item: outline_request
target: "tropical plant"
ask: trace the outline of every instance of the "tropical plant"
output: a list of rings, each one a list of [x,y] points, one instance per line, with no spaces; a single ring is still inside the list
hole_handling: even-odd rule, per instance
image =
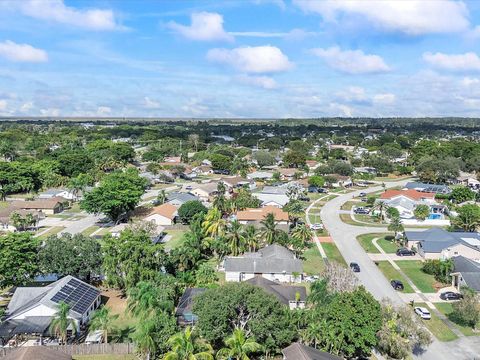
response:
[[[216,237],[224,235],[226,228],[227,224],[226,220],[222,216],[222,212],[218,208],[214,207],[215,208],[210,209],[206,215],[202,224],[202,227],[206,235],[212,238],[216,238]]]
[[[231,336],[230,336],[224,340],[226,347],[219,350],[217,354],[217,358],[222,359],[249,360],[249,355],[253,353],[259,352],[262,348],[262,346],[256,342],[254,338],[246,336],[244,330],[236,328]]]
[[[300,224],[302,225],[297,225],[294,229],[292,233],[292,238],[293,238],[299,241],[302,248],[304,249],[308,247],[312,238],[313,238],[313,233],[311,229],[305,224]]]
[[[423,221],[424,220],[429,216],[430,212],[430,208],[428,205],[420,204],[421,205],[417,205],[414,210],[414,216],[418,219]]]
[[[134,287],[129,289],[127,292],[128,299],[127,304],[127,311],[137,317],[144,319],[148,318],[157,311],[169,311],[173,310],[173,305],[174,290],[173,286],[166,281],[163,282],[163,286],[159,286],[151,281],[141,281]]]
[[[258,246],[258,241],[257,230],[254,225],[248,225],[244,228],[243,237],[244,237],[245,245],[247,248],[249,252],[253,252],[257,250]]]
[[[167,195],[165,190],[163,189],[161,190],[160,190],[157,196],[157,201],[159,205],[160,205],[164,204],[167,200]]]
[[[183,332],[179,332],[168,339],[168,344],[170,345],[171,351],[165,354],[163,360],[213,360],[213,349],[209,343],[198,337],[191,327],[187,327]]]
[[[269,245],[275,243],[280,237],[281,230],[277,229],[276,226],[275,218],[273,213],[268,213],[265,217],[261,222],[262,227],[260,231],[259,235],[262,240],[262,242]]]
[[[458,215],[453,219],[453,225],[456,227],[468,232],[473,232],[477,230],[480,226],[480,206],[473,204],[468,204],[460,207],[457,211]]]
[[[54,317],[50,325],[50,331],[54,334],[59,338],[62,345],[66,345],[67,335],[69,327],[74,335],[77,329],[77,325],[74,319],[69,317],[70,305],[62,301],[58,303],[58,309],[54,316]]]
[[[117,314],[111,314],[110,310],[107,306],[102,306],[101,308],[96,310],[93,314],[91,319],[89,323],[89,330],[98,330],[102,331],[105,344],[108,343],[108,334],[115,330],[114,322],[120,316]]]
[[[233,220],[229,225],[226,232],[225,237],[231,255],[237,256],[245,251],[245,239],[242,225],[237,220]]]
[[[395,236],[396,237],[399,232],[403,232],[404,230],[403,224],[402,223],[400,217],[396,216],[394,217],[392,217],[389,225],[388,226],[388,230],[394,232]]]
[[[290,200],[283,208],[283,210],[287,212],[289,216],[290,221],[295,227],[297,224],[298,220],[303,213],[304,215],[304,205],[298,200]]]

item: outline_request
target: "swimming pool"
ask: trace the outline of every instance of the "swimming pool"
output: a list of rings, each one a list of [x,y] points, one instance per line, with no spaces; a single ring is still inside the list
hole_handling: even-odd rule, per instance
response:
[[[437,220],[442,219],[442,215],[440,214],[435,213],[431,213],[428,217],[428,219],[432,219],[433,221],[433,219]]]

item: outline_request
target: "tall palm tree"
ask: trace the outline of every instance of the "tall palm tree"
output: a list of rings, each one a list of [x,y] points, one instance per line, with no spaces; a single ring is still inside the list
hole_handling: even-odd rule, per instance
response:
[[[290,200],[283,208],[283,210],[287,212],[289,216],[289,219],[295,227],[298,221],[298,220],[303,213],[304,215],[304,207],[302,203],[300,201],[296,200]]]
[[[151,354],[155,354],[158,348],[156,338],[155,340],[155,335],[157,331],[157,326],[155,318],[151,318],[146,320],[138,322],[134,331],[131,337],[135,344],[139,352],[146,355],[147,359],[150,359]]]
[[[244,230],[243,235],[243,236],[245,240],[245,245],[248,249],[249,252],[253,252],[257,250],[258,246],[258,243],[257,230],[254,225],[247,225]]]
[[[241,225],[237,220],[232,221],[227,229],[226,236],[225,236],[227,241],[228,247],[232,256],[237,256],[245,251],[245,239],[243,230]]]
[[[384,221],[385,217],[385,214],[389,207],[384,201],[378,201],[374,204],[373,209],[379,212],[379,218],[380,222]]]
[[[247,338],[243,330],[238,328],[234,330],[232,335],[225,339],[225,343],[226,347],[219,350],[217,354],[217,358],[222,359],[250,360],[249,355],[256,352],[260,351],[263,347],[255,341],[254,338]]]
[[[261,221],[262,226],[263,226],[261,230],[259,235],[263,240],[263,242],[269,245],[275,243],[279,235],[279,231],[276,227],[276,221],[275,223],[274,213],[270,213],[265,216],[264,220]]]
[[[308,325],[301,333],[301,338],[305,345],[312,346],[316,349],[318,345],[322,340],[322,330],[321,323],[317,321],[310,321]]]
[[[105,344],[108,343],[108,333],[114,330],[114,321],[120,316],[117,314],[111,314],[109,308],[103,305],[101,308],[95,311],[89,323],[89,330],[101,330],[103,334]]]
[[[70,305],[62,301],[58,305],[58,310],[55,315],[55,316],[50,325],[50,331],[56,335],[61,341],[62,344],[66,344],[68,327],[71,327],[72,333],[75,334],[76,332],[76,323],[74,319],[68,317],[70,309]]]
[[[213,360],[213,350],[212,346],[196,335],[191,327],[187,327],[184,332],[180,332],[171,337],[168,342],[172,350],[166,354],[163,359],[166,360]]]
[[[167,199],[167,195],[165,190],[163,189],[158,193],[157,198],[157,200],[160,206],[161,205],[165,203]]]
[[[397,234],[400,232],[404,231],[404,229],[403,225],[399,216],[395,216],[393,217],[392,217],[389,226],[388,224],[388,229],[389,231],[393,231],[395,235],[395,239],[397,238]]]
[[[227,225],[226,220],[222,216],[222,212],[218,208],[214,207],[208,211],[202,224],[202,227],[206,235],[213,238],[221,236],[225,233],[226,225]]]
[[[225,196],[225,193],[226,189],[225,185],[221,180],[217,185],[217,193],[215,197],[213,202],[213,206],[220,210],[222,214],[225,212],[227,203]]]
[[[297,240],[299,241],[303,248],[306,248],[311,240],[313,236],[313,233],[311,229],[305,224],[300,224],[302,225],[297,225],[294,229],[292,233],[292,237]]]
[[[138,283],[135,287],[131,288],[127,291],[128,300],[127,301],[127,311],[136,316],[145,319],[158,310],[165,311],[172,310],[173,306],[171,299],[173,295],[169,289],[163,287],[162,289],[151,282],[143,281]]]

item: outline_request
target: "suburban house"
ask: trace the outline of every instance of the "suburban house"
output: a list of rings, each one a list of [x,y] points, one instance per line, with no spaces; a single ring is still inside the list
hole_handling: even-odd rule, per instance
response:
[[[221,180],[227,187],[230,191],[233,191],[233,189],[242,188],[247,188],[251,190],[255,188],[256,186],[255,182],[253,180],[244,178],[239,176],[234,176],[236,177],[226,177],[221,179]]]
[[[458,183],[471,188],[472,189],[478,190],[480,187],[480,181],[478,181],[476,175],[467,173],[461,172],[459,177],[457,177],[457,183]]]
[[[163,162],[166,163],[174,165],[180,164],[182,163],[181,158],[182,157],[175,157],[171,156],[173,157],[165,157]]]
[[[296,175],[301,175],[298,177],[302,178],[306,175],[305,174],[301,169],[295,168],[279,168],[278,171],[280,173],[281,177],[282,180],[289,181],[294,179]]]
[[[251,194],[262,202],[262,206],[272,206],[280,208],[289,202],[288,196],[286,195],[287,191],[287,186],[266,186],[259,192],[255,192]]]
[[[353,183],[351,177],[337,174],[328,174],[327,176],[335,179],[335,181],[330,184],[330,186],[335,188],[344,187],[349,187],[353,185]]]
[[[190,193],[191,194],[198,197],[202,201],[206,202],[210,200],[213,196],[217,194],[217,183],[215,182],[211,182],[209,183],[195,184],[191,185],[187,185],[184,189]]]
[[[0,325],[0,337],[7,340],[17,334],[29,334],[41,336],[46,335],[50,335],[49,327],[58,310],[58,304],[62,301],[70,305],[70,309],[68,317],[74,320],[78,331],[82,327],[87,324],[92,314],[100,305],[101,301],[100,290],[82,281],[71,276],[67,276],[49,285],[42,287],[17,287],[8,305],[4,320]]]
[[[200,198],[196,196],[189,193],[172,192],[167,194],[167,201],[166,203],[179,207],[188,201],[200,201]]]
[[[300,343],[294,343],[282,350],[283,360],[341,360],[344,358],[322,351],[318,350],[314,348],[304,345]]]
[[[201,165],[196,167],[192,170],[195,174],[200,175],[204,175],[213,174],[213,170],[211,166],[212,165]]]
[[[480,263],[467,258],[463,256],[457,256],[453,258],[454,265],[454,269],[451,274],[452,278],[452,286],[456,287],[457,290],[460,291],[462,287],[467,287],[477,292],[480,292]]]
[[[283,304],[289,307],[290,310],[299,309],[305,308],[307,294],[306,293],[306,288],[303,286],[294,286],[284,285],[267,279],[261,276],[255,276],[250,279],[245,281],[245,282],[261,288],[266,292],[273,295]]]
[[[442,214],[446,211],[446,207],[443,205],[437,204],[435,200],[435,193],[429,192],[421,192],[413,189],[405,190],[392,190],[390,189],[382,193],[378,201],[381,201],[390,207],[396,208],[399,212],[402,219],[410,219],[414,218],[414,210],[419,205],[426,205],[430,207],[430,212],[436,215],[437,218],[443,218]]]
[[[152,208],[150,214],[144,218],[145,221],[149,221],[153,222],[157,225],[161,225],[166,226],[175,224],[175,220],[178,214],[177,207],[169,203],[165,203],[163,204]]]
[[[377,171],[374,167],[355,167],[354,169],[355,173],[364,174],[369,174],[374,175],[378,172]]]
[[[451,190],[447,185],[437,184],[431,184],[419,182],[409,182],[405,185],[405,189],[418,190],[416,191],[425,192],[429,192],[439,194],[448,194],[452,191]]]
[[[307,166],[309,170],[314,170],[319,166],[319,162],[315,160],[306,160],[306,166]]]
[[[262,208],[248,208],[241,211],[237,211],[232,217],[236,218],[241,224],[250,225],[260,226],[260,224],[266,217],[270,213],[274,215],[275,223],[278,225],[283,225],[284,227],[288,225],[289,218],[288,213],[279,208],[275,206],[270,205]]]
[[[302,282],[303,265],[301,260],[296,258],[294,254],[286,248],[276,244],[265,246],[256,253],[246,253],[243,255],[235,257],[226,257],[223,266],[226,276],[226,281],[236,282],[249,280],[256,276],[261,276],[272,281],[276,281],[284,283],[289,282]]]
[[[64,208],[65,199],[60,197],[55,197],[47,199],[41,199],[30,201],[12,201],[11,206],[17,209],[24,210],[32,210],[41,211],[45,214],[50,215],[56,214],[62,212]]]
[[[187,288],[180,299],[176,310],[175,315],[177,320],[177,324],[183,326],[194,325],[198,318],[195,314],[192,313],[193,303],[194,298],[198,295],[206,291],[206,288]]]
[[[409,248],[415,247],[420,255],[426,259],[446,259],[458,256],[462,256],[468,259],[476,261],[480,261],[480,234],[475,232],[449,232],[441,228],[435,227],[424,231],[405,231],[405,237]]]
[[[255,180],[268,180],[272,178],[273,177],[273,173],[272,172],[262,171],[256,171],[249,174],[247,174],[247,178]]]
[[[30,214],[33,216],[34,220],[38,223],[39,220],[44,219],[45,215],[42,211],[32,210],[24,210],[16,208],[11,205],[5,208],[0,209],[0,231],[15,231],[17,230],[13,224],[12,220],[12,216],[15,212],[23,218]]]
[[[64,199],[70,200],[72,201],[77,199],[78,195],[77,196],[71,191],[66,189],[58,188],[50,188],[40,193],[38,196],[39,199],[49,199],[57,197],[60,197]]]

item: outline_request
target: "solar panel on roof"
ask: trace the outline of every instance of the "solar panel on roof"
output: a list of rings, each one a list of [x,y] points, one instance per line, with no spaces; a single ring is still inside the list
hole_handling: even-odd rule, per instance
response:
[[[59,303],[61,300],[70,305],[72,310],[81,314],[87,311],[90,306],[97,297],[98,295],[98,290],[94,289],[87,285],[75,279],[71,279],[65,286],[60,289],[58,293],[54,295],[51,299],[54,302]]]

